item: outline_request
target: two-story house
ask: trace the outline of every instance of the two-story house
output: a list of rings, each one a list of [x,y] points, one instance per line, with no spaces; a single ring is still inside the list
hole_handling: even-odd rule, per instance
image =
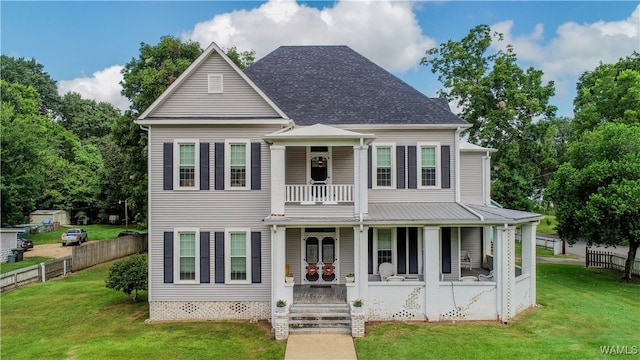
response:
[[[429,98],[346,46],[286,46],[278,48],[242,72],[214,43],[136,120],[148,133],[149,173],[149,292],[150,320],[211,319],[270,319],[274,328],[341,326],[328,323],[304,323],[301,313],[338,311],[357,298],[364,303],[354,320],[499,320],[504,322],[536,303],[535,260],[535,231],[540,215],[490,206],[490,157],[493,150],[467,144],[459,134],[470,125],[451,112],[445,100]],[[347,321],[341,325],[358,337],[363,335],[362,322],[356,327]],[[516,228],[521,235],[522,254],[515,254]],[[277,300],[287,300],[284,316],[277,311]],[[295,275],[292,284],[285,281],[286,272]],[[354,274],[355,281],[347,282],[346,274]],[[516,267],[515,258],[521,255],[522,265]],[[287,329],[275,337],[287,338]]]

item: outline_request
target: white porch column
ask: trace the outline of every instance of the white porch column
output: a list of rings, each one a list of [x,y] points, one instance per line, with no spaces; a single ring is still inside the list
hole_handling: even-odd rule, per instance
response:
[[[424,268],[423,273],[425,284],[425,314],[428,321],[439,321],[440,313],[439,303],[437,298],[439,290],[440,276],[440,227],[424,227],[423,232],[423,246],[424,252],[423,266]]]
[[[494,269],[494,276],[496,276],[497,290],[497,303],[496,305],[500,321],[507,323],[515,314],[515,310],[512,305],[511,298],[511,294],[514,288],[515,282],[515,227],[505,225],[500,227],[496,227],[496,240],[494,244],[495,255],[494,262],[496,269]]]
[[[530,295],[529,301],[531,306],[536,305],[536,231],[537,223],[533,222],[533,223],[524,224],[521,226],[522,238],[522,272],[530,274],[529,283],[530,281],[530,287],[529,291]]]
[[[285,212],[285,151],[286,147],[282,145],[274,145],[276,144],[270,146],[271,156],[271,216],[283,216]]]
[[[364,216],[368,214],[368,179],[367,156],[368,145],[357,145],[353,147],[354,155],[354,212],[357,217],[361,212]]]
[[[353,226],[354,236],[354,267],[355,281],[352,287],[347,283],[347,300],[351,301],[355,299],[362,299],[366,307],[367,304],[368,284],[368,232],[369,228],[367,226],[363,226],[361,231],[360,226]]]
[[[285,284],[286,252],[286,227],[278,226],[273,225],[271,231],[272,242],[271,251],[271,259],[272,267],[271,271],[272,293],[272,324],[275,324],[275,312],[276,302],[280,299],[286,300],[289,306],[293,300],[293,289],[290,285],[288,288]]]

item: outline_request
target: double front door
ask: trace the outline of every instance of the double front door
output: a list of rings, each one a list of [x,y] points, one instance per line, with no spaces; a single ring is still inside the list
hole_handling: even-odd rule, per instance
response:
[[[307,232],[304,237],[302,253],[304,269],[303,283],[333,283],[337,282],[337,268],[338,264],[337,253],[337,239],[334,232]]]

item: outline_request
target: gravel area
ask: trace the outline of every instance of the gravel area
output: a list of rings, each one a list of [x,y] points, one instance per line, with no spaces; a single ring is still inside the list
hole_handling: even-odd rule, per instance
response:
[[[25,252],[24,252],[23,256],[26,258],[39,256],[53,258],[59,258],[71,255],[72,250],[72,246],[63,246],[59,243],[55,244],[48,244],[36,245],[31,249]]]

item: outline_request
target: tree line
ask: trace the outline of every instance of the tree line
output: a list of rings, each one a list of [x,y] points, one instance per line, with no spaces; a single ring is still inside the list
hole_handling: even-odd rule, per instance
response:
[[[629,244],[628,265],[640,242],[640,55],[635,52],[613,64],[601,64],[578,78],[573,118],[556,116],[556,107],[549,102],[555,91],[554,82],[543,82],[543,72],[532,67],[521,68],[512,45],[504,44],[496,51],[491,45],[504,43],[502,34],[493,32],[488,25],[478,25],[460,40],[450,40],[426,51],[421,64],[429,67],[443,85],[440,96],[457,105],[458,115],[473,125],[463,135],[472,143],[497,150],[492,156],[491,198],[504,207],[527,211],[556,212],[559,236],[570,241],[581,239],[594,244]],[[77,93],[58,95],[55,82],[36,61],[2,56],[1,69],[2,93],[2,226],[24,222],[29,212],[37,208],[71,209],[97,220],[105,220],[110,213],[120,213],[119,200],[128,199],[131,211],[139,223],[146,222],[147,178],[146,133],[133,122],[203,51],[198,44],[166,36],[157,45],[141,44],[138,58],[132,58],[123,69],[122,94],[132,102],[130,108],[122,114],[111,105],[81,98]],[[254,63],[254,51],[240,52],[234,46],[225,52],[242,69]]]

